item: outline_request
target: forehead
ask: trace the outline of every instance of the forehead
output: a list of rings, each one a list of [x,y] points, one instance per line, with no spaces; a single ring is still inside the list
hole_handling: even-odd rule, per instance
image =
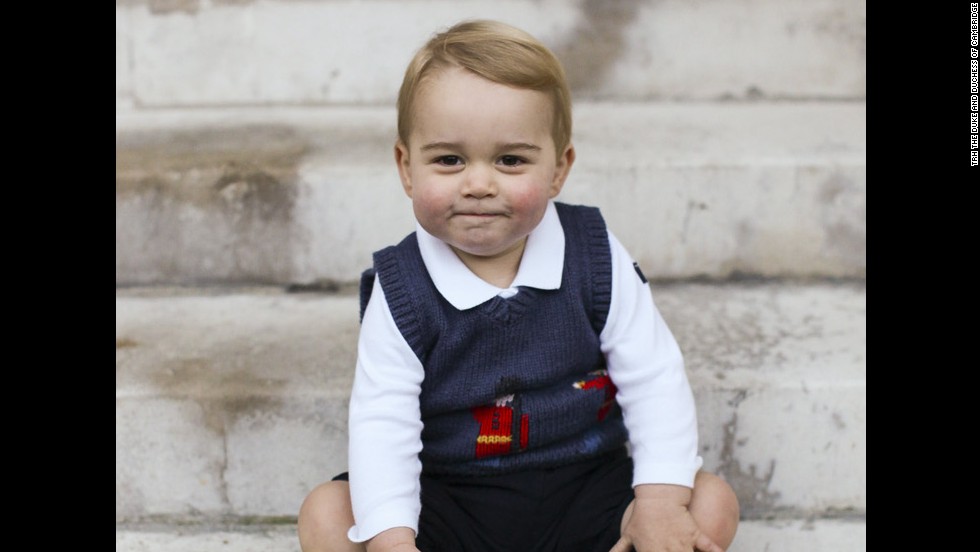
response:
[[[454,67],[435,71],[425,76],[419,86],[412,110],[412,134],[479,133],[493,132],[519,134],[527,138],[534,136],[539,140],[550,139],[553,114],[552,98],[544,92],[505,85],[488,80],[464,69]]]

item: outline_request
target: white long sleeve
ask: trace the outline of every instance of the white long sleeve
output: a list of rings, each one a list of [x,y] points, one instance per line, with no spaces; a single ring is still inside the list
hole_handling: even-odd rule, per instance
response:
[[[666,483],[693,487],[694,476],[703,463],[697,451],[698,439],[695,403],[686,374],[682,355],[678,345],[654,303],[649,285],[640,279],[626,250],[610,232],[609,237],[612,254],[613,282],[609,317],[600,337],[601,349],[606,356],[610,377],[618,389],[617,400],[622,409],[629,437],[634,465],[633,486],[646,483]]]
[[[420,504],[420,483],[421,465],[418,455],[422,448],[421,435],[422,427],[419,398],[424,372],[421,364],[398,330],[387,306],[379,278],[376,277],[370,301],[365,310],[358,347],[358,356],[349,407],[349,479],[355,524],[347,534],[352,542],[364,542],[384,530],[395,527],[408,527],[417,533]]]

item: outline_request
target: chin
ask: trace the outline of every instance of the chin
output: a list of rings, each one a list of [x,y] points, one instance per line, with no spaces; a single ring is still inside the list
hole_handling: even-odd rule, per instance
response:
[[[473,256],[484,257],[490,257],[498,255],[505,252],[510,249],[510,246],[497,244],[477,243],[470,242],[464,243],[457,243],[450,242],[453,248]]]

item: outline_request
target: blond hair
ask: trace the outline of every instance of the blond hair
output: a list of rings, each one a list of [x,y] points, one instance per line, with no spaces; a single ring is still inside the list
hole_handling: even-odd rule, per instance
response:
[[[420,85],[426,77],[440,70],[456,66],[472,72],[490,81],[519,88],[544,92],[551,96],[553,104],[552,125],[552,137],[559,157],[570,142],[572,126],[570,93],[563,68],[555,55],[543,44],[526,32],[501,22],[486,20],[474,20],[460,23],[432,37],[416,54],[407,67],[397,101],[399,139],[407,145],[412,125],[412,111]]]

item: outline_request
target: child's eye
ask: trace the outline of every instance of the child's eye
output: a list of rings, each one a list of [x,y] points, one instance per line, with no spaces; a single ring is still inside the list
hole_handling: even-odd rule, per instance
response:
[[[462,164],[462,160],[459,156],[451,155],[447,155],[436,158],[436,163],[446,166],[454,166]]]
[[[505,155],[500,158],[500,162],[504,165],[510,167],[515,167],[520,165],[525,161],[521,158],[516,156],[510,155]]]

